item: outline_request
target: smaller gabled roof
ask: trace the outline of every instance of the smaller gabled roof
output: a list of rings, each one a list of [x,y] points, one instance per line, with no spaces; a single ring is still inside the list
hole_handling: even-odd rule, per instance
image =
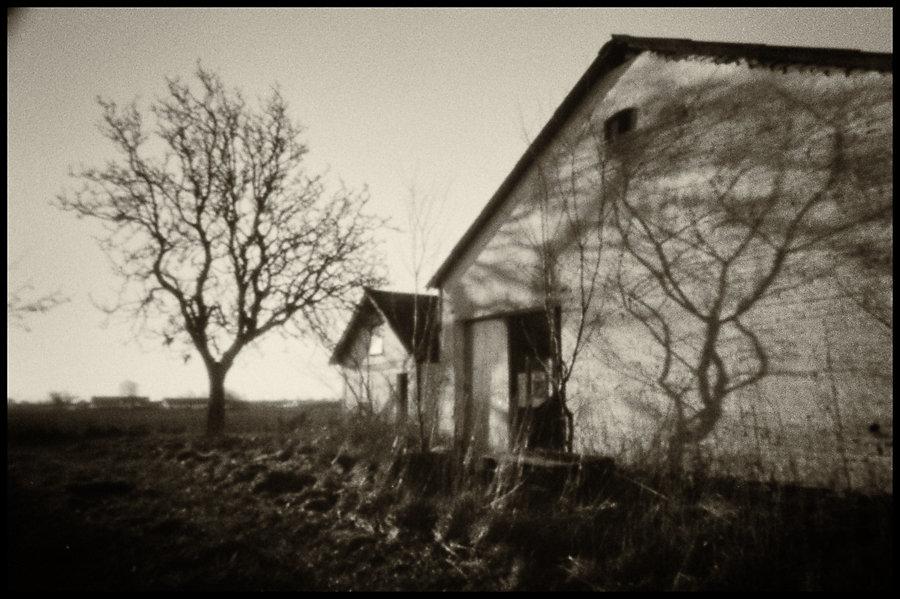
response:
[[[427,360],[432,361],[436,358],[438,320],[439,316],[437,295],[406,293],[372,289],[367,287],[350,320],[341,338],[336,345],[331,358],[331,363],[340,363],[358,331],[375,323],[386,322],[411,356],[415,349],[417,361]]]

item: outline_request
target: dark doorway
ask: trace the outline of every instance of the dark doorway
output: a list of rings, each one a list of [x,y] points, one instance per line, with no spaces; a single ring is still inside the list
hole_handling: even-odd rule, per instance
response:
[[[408,412],[408,376],[407,372],[397,373],[397,381],[398,405],[397,420],[398,424],[402,426],[406,423]]]
[[[547,313],[543,311],[512,316],[508,319],[510,380],[510,435],[512,447],[518,449],[560,450],[564,447],[565,421],[559,399],[554,391],[552,380],[557,373],[553,353],[553,335],[558,335],[560,314],[557,309],[551,316],[553,324],[551,333],[551,323]]]

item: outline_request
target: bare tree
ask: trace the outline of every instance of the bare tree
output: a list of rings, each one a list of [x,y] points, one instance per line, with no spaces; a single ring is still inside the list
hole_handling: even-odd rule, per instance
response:
[[[429,363],[435,360],[439,330],[440,309],[429,296],[424,295],[423,274],[432,270],[435,262],[440,256],[442,232],[444,222],[446,194],[432,192],[424,193],[412,182],[408,187],[408,197],[406,205],[408,249],[408,270],[413,280],[414,301],[411,345],[412,349],[405,366],[406,370],[412,370],[414,374],[413,407],[420,451],[426,451],[430,448],[434,429],[439,420],[439,402],[435,394],[439,392],[441,381],[435,379],[442,375],[440,369],[429,367]]]
[[[77,399],[73,394],[63,391],[58,391],[54,392],[50,392],[49,397],[51,405],[57,408],[65,408],[74,405]]]
[[[139,388],[137,383],[131,380],[125,380],[120,383],[119,387],[119,391],[122,396],[129,397],[137,397]]]
[[[123,283],[121,298],[111,309],[138,320],[143,330],[160,335],[166,345],[182,341],[199,353],[209,376],[208,434],[224,432],[225,378],[242,349],[273,331],[317,334],[329,326],[329,318],[350,306],[351,295],[361,286],[378,283],[373,232],[382,223],[365,212],[367,193],[343,189],[328,194],[321,175],[308,174],[303,165],[308,148],[298,139],[303,129],[288,117],[286,102],[276,88],[253,109],[237,90],[228,90],[217,74],[197,66],[198,88],[176,78],[167,80],[167,94],[150,104],[155,126],[147,127],[135,103],[122,107],[109,100],[98,100],[103,112],[100,132],[112,142],[120,157],[102,167],[80,169],[75,175],[84,182],[80,189],[58,196],[58,207],[103,223],[105,233],[99,241]]]

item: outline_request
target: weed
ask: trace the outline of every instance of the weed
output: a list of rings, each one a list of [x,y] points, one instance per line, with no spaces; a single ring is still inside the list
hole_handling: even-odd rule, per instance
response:
[[[387,423],[332,416],[308,419],[291,432],[249,430],[216,440],[162,432],[141,433],[137,422],[93,422],[101,430],[118,427],[118,434],[85,436],[90,420],[66,423],[54,420],[27,426],[11,422],[8,463],[9,545],[18,549],[10,568],[10,588],[183,590],[187,589],[356,590],[888,590],[892,583],[892,495],[810,488],[764,480],[723,476],[704,454],[696,458],[685,476],[673,476],[648,461],[641,470],[604,459],[580,459],[575,456],[460,460],[450,452],[410,452]],[[275,422],[245,411],[261,427]],[[69,545],[83,552],[76,556],[64,548]],[[146,552],[147,538],[157,550]]]

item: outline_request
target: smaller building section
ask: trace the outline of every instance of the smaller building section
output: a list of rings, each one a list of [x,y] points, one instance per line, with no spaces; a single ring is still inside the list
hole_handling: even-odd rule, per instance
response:
[[[433,295],[405,293],[365,288],[363,295],[332,354],[331,363],[340,367],[344,383],[342,399],[345,406],[396,419],[399,424],[414,423],[420,426],[425,434],[431,436],[437,423],[436,394],[439,387],[437,362],[438,358],[438,297]]]

